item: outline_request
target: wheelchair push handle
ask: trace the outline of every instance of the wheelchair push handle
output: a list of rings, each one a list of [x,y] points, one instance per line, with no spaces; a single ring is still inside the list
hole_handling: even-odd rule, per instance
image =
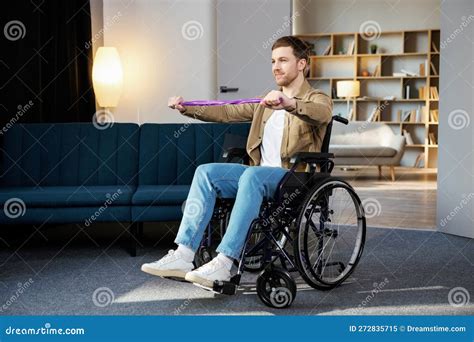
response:
[[[346,125],[350,122],[349,121],[348,119],[343,117],[339,115],[335,115],[331,118],[334,120],[344,124],[345,125]]]

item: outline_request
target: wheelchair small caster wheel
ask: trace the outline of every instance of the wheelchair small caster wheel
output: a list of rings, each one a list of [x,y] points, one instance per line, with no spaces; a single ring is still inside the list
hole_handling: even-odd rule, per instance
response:
[[[266,305],[273,308],[285,308],[290,306],[294,300],[296,295],[296,283],[287,271],[279,268],[273,268],[262,272],[257,279],[257,293],[262,302]]]

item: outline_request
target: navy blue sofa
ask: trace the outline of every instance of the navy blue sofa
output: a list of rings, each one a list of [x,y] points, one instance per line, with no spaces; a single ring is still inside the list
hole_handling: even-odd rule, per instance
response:
[[[16,124],[1,136],[0,183],[0,203],[4,209],[0,211],[0,224],[25,224],[76,223],[90,225],[94,222],[125,222],[130,231],[132,256],[136,253],[137,232],[143,222],[180,220],[182,215],[182,205],[186,198],[196,168],[199,164],[222,161],[222,153],[228,137],[247,137],[250,124],[144,124],[116,123],[106,129],[99,129],[88,123],[66,123],[62,124]]]

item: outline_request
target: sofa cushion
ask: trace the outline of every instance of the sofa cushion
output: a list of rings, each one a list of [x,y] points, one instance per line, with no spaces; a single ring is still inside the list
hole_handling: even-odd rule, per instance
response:
[[[190,185],[140,185],[133,196],[132,201],[133,205],[181,205],[186,199],[190,189]]]
[[[130,205],[135,188],[136,187],[111,185],[112,186],[56,186],[34,187],[4,187],[0,188],[0,202],[3,206],[7,200],[14,198],[19,198],[25,203],[26,207],[66,207],[75,206],[80,207],[109,205],[107,206]]]
[[[0,152],[0,186],[66,186],[115,185],[119,184],[136,185],[138,172],[139,128],[138,124],[116,123],[105,129],[98,129],[91,123],[62,123],[48,124],[16,124],[4,134]]]
[[[331,141],[330,145],[354,145],[389,146],[391,138],[394,134],[391,128],[387,124],[378,122],[352,121],[347,125],[335,123],[332,128]]]
[[[385,146],[363,145],[330,145],[329,152],[334,153],[335,157],[368,157],[366,158],[375,157],[392,157],[398,152],[393,148]]]
[[[140,129],[139,185],[190,185],[196,168],[200,164],[219,162],[223,151],[224,139],[227,133],[247,137],[251,124],[245,123],[222,124],[218,123],[200,123],[196,124],[143,124]]]

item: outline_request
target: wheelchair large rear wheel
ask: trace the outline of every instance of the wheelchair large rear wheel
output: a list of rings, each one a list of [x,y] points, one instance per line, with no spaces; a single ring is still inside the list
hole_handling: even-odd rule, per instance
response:
[[[296,222],[296,229],[294,243],[294,254],[297,267],[303,279],[314,288],[322,290],[329,290],[339,285],[351,275],[360,259],[364,246],[366,231],[366,224],[364,212],[360,199],[351,186],[344,181],[336,178],[329,177],[320,183],[316,184],[304,200]]]

